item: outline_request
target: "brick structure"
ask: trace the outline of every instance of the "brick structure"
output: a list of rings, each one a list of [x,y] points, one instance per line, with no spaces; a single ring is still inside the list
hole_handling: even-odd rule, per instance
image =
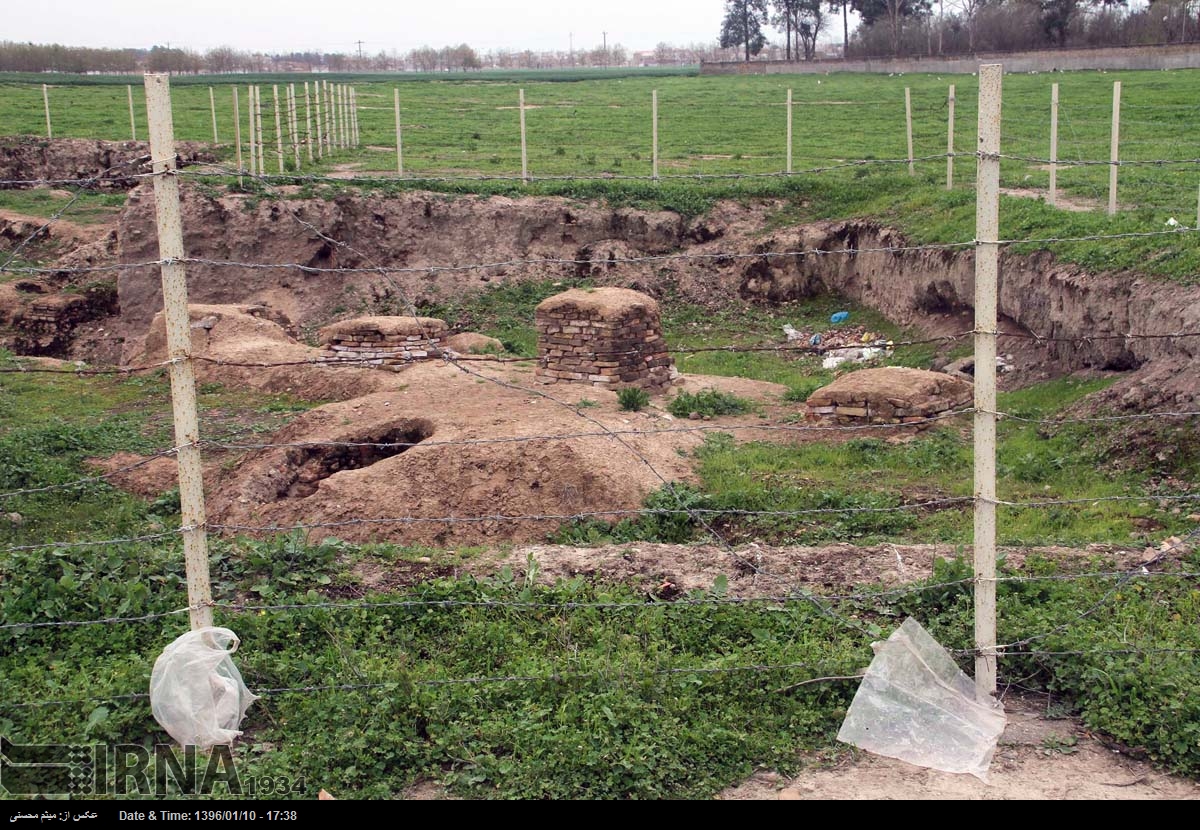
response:
[[[670,385],[677,374],[661,333],[661,316],[657,301],[636,291],[617,288],[592,289],[573,289],[546,299],[536,309],[539,360],[536,376],[543,383],[568,382],[586,383],[602,388],[641,387],[652,393],[661,391]]]
[[[885,367],[857,371],[845,375],[813,393],[806,402],[809,413],[817,418],[843,424],[926,424],[930,418],[950,410],[969,407],[973,399],[973,384],[946,374],[903,367]]]
[[[323,348],[322,357],[331,360],[355,360],[367,365],[381,368],[398,367],[417,359],[441,355],[442,341],[450,335],[444,320],[432,318],[376,316],[352,319],[322,327],[317,334]]]

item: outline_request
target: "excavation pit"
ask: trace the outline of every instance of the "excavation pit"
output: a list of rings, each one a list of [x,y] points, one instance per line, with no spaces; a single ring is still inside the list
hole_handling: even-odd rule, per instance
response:
[[[405,452],[431,436],[434,431],[432,423],[421,419],[415,419],[372,431],[364,435],[336,443],[288,449],[287,466],[291,474],[282,483],[279,494],[283,498],[305,498],[317,492],[319,482],[343,471],[361,469]]]

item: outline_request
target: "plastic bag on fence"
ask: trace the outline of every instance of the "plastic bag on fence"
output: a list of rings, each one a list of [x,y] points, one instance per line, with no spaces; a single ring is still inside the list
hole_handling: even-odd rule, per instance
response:
[[[838,739],[879,755],[896,758],[915,765],[953,773],[970,773],[984,781],[998,740],[1007,722],[1002,705],[995,701],[977,702],[973,681],[959,669],[947,651],[910,617],[885,642],[872,644],[875,653],[838,734]]]
[[[239,726],[248,708],[257,697],[248,690],[231,658],[241,642],[233,631],[223,628],[203,628],[186,633],[167,646],[154,664],[150,684],[150,698],[154,718],[178,743],[207,749],[215,745],[229,744],[241,733]]]

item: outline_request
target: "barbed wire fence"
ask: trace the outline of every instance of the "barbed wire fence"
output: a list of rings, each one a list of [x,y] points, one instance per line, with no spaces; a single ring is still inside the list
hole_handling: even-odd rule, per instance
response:
[[[72,200],[10,254],[0,272],[26,274],[92,273],[154,267],[162,268],[170,350],[166,360],[125,367],[0,367],[2,373],[127,376],[166,369],[172,374],[172,406],[178,420],[175,442],[129,464],[67,482],[0,492],[0,502],[33,494],[76,489],[114,480],[163,458],[179,461],[183,523],[175,530],[110,539],[61,540],[2,548],[0,555],[26,555],[84,547],[183,539],[188,577],[187,606],[162,613],[1,623],[0,631],[149,623],[188,614],[193,628],[211,625],[214,610],[226,615],[321,611],[370,611],[388,608],[593,609],[616,613],[676,612],[698,607],[751,604],[811,606],[866,643],[881,633],[846,610],[938,589],[972,589],[978,617],[991,615],[971,649],[953,649],[956,657],[975,657],[979,695],[997,693],[996,663],[1008,656],[1070,657],[1091,654],[1194,654],[1200,649],[1127,648],[1090,651],[1039,650],[1029,647],[1111,607],[1120,588],[1139,580],[1195,580],[1200,574],[1186,570],[1152,570],[1196,543],[1198,529],[1129,569],[1062,574],[1006,576],[996,574],[994,526],[988,551],[976,535],[974,575],[969,578],[842,594],[815,591],[789,575],[765,570],[750,552],[738,548],[721,529],[721,521],[737,517],[793,517],[974,507],[976,514],[994,515],[997,507],[1026,510],[1114,501],[1158,500],[1186,504],[1200,501],[1200,494],[1185,492],[1036,500],[1001,500],[995,493],[995,424],[1006,419],[1048,426],[1200,417],[1200,411],[1183,410],[1091,417],[1033,418],[1001,411],[995,401],[994,353],[997,338],[1018,337],[1044,342],[1198,338],[1200,331],[1103,333],[1083,338],[1001,332],[986,311],[971,330],[945,336],[892,342],[893,348],[975,339],[977,365],[994,369],[977,374],[975,404],[929,417],[915,427],[974,418],[977,462],[991,454],[990,488],[976,476],[974,495],[918,500],[885,507],[862,506],[777,510],[736,510],[694,507],[677,497],[669,479],[630,441],[639,437],[688,433],[746,432],[789,435],[913,429],[914,424],[678,425],[647,429],[613,428],[569,402],[484,370],[528,358],[448,354],[426,357],[495,387],[539,397],[588,423],[581,430],[460,440],[422,441],[421,446],[467,447],[493,443],[605,439],[649,469],[676,501],[675,507],[588,510],[569,513],[362,517],[336,521],[256,525],[210,521],[205,513],[199,463],[201,451],[257,451],[314,447],[404,449],[418,443],[398,441],[251,442],[201,439],[196,420],[193,369],[198,364],[259,369],[313,366],[324,368],[362,368],[366,362],[353,358],[242,362],[193,354],[183,269],[192,264],[228,268],[293,270],[312,275],[370,274],[386,280],[417,318],[417,309],[393,277],[407,273],[430,274],[511,266],[652,263],[684,259],[726,261],[974,249],[978,268],[1002,247],[1194,234],[1197,228],[1176,227],[1164,231],[1002,239],[996,226],[978,228],[975,239],[943,244],[767,252],[686,253],[597,259],[550,258],[416,267],[370,266],[322,269],[298,263],[255,263],[192,257],[170,247],[171,237],[180,239],[177,182],[184,177],[247,176],[268,187],[346,180],[323,176],[275,175],[217,165],[191,170],[176,170],[168,101],[151,122],[153,170],[136,176],[175,185],[158,192],[160,258],[144,262],[62,268],[12,265],[23,246],[68,212],[95,178],[56,181],[79,188]],[[398,527],[431,523],[449,526],[480,523],[565,522],[659,516],[687,517],[737,566],[770,581],[778,590],[762,596],[679,598],[666,602],[563,602],[427,600],[260,603],[214,600],[208,581],[207,533],[258,535],[358,527]],[[1094,604],[1052,629],[1007,643],[996,642],[995,587],[1044,580],[1108,580],[1112,583]],[[854,682],[863,666],[829,662],[690,667],[640,666],[638,673],[660,676],[746,672],[778,677],[783,689],[814,683]],[[999,153],[999,71],[994,77],[995,110],[979,118],[995,118],[994,149],[921,157],[921,162],[969,156],[993,176],[993,187],[981,187],[977,198],[997,211],[1000,160],[1048,164],[1052,160]],[[597,675],[566,670],[544,675],[495,675],[415,680],[416,685],[566,683]],[[255,690],[266,696],[328,691],[391,690],[394,681],[298,684]],[[770,345],[674,349],[678,352],[757,352],[821,356],[827,346]],[[0,710],[147,698],[144,692],[129,692],[91,698],[0,701]],[[858,166],[910,164],[912,158],[863,160],[793,171],[782,175],[815,175]],[[371,261],[352,246],[313,227],[285,206],[302,229]],[[780,176],[768,173],[663,176],[654,178],[689,180]],[[1200,159],[1118,161],[1118,165],[1200,165]],[[428,181],[485,181],[498,177],[439,177]],[[978,443],[981,424],[992,433],[991,446]],[[1111,161],[1077,159],[1075,165],[1113,165]],[[146,79],[166,95],[165,77]],[[977,293],[977,309],[988,301]]]
[[[924,176],[941,160],[947,163],[947,185],[953,190],[955,159],[972,162],[975,154],[954,151],[963,144],[962,127],[975,115],[974,102],[963,98],[956,130],[950,94],[926,86],[845,100],[808,90],[796,95],[782,81],[749,91],[734,102],[706,95],[699,103],[670,94],[659,108],[657,88],[636,99],[579,100],[554,88],[539,87],[526,101],[523,88],[505,83],[461,90],[436,101],[414,98],[398,85],[379,91],[315,79],[302,85],[245,86],[246,113],[234,95],[232,114],[216,104],[212,86],[202,102],[192,98],[175,109],[188,117],[194,137],[217,138],[218,115],[225,140],[240,134],[236,155],[249,158],[248,175],[295,172],[340,153],[327,179],[342,182],[367,170],[395,170],[390,182],[435,183],[473,182],[704,181],[722,182],[786,180],[809,169],[836,169],[847,153],[865,157],[852,165],[864,173],[875,161],[868,152],[886,146],[881,164],[900,163]],[[1046,149],[1012,156],[1001,173],[1007,191],[1075,209],[1114,206],[1116,211],[1152,208],[1190,225],[1193,207],[1200,225],[1200,182],[1176,175],[1133,180],[1137,195],[1116,202],[1116,170],[1195,146],[1197,107],[1189,104],[1125,102],[1131,118],[1120,119],[1119,93],[1111,106],[1098,104],[1092,91],[1059,93],[1057,82],[1043,106],[1025,100],[1006,120],[1005,144]],[[860,149],[844,134],[791,129],[792,122],[844,110],[855,113],[867,106],[895,128],[878,134]],[[713,115],[701,125],[685,120],[700,106]],[[969,163],[959,171],[959,180],[975,175]],[[946,146],[947,154],[931,154],[920,149]],[[1074,202],[1059,200],[1059,192],[1081,196]],[[593,171],[561,173],[575,164]],[[1081,165],[1111,149],[1108,159]],[[1148,171],[1164,162],[1147,161]]]

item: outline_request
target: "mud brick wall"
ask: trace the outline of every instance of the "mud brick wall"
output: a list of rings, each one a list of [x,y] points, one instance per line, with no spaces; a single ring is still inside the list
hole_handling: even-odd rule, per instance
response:
[[[319,330],[318,337],[323,348],[322,357],[330,361],[352,360],[369,367],[394,369],[419,359],[439,356],[442,352],[442,341],[450,334],[444,321],[434,318],[394,317],[367,317],[336,323]]]
[[[601,388],[640,387],[652,393],[661,391],[670,386],[676,373],[661,332],[661,315],[658,305],[651,297],[628,289],[601,288],[592,290],[573,289],[545,300],[536,308],[536,325],[538,336],[538,365],[535,376],[543,383],[570,382],[585,383]]]

